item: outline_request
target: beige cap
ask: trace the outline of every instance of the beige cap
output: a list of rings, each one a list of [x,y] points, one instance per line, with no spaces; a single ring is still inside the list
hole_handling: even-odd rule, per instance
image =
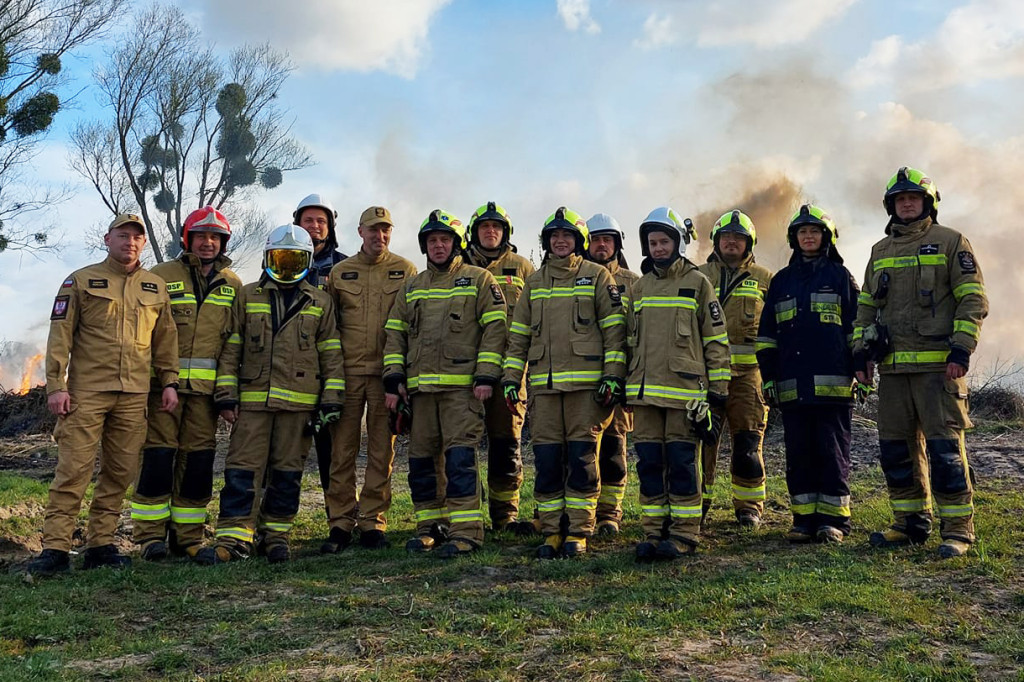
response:
[[[387,208],[375,206],[371,206],[362,212],[359,221],[359,227],[365,227],[383,223],[392,226],[394,226],[390,212]]]
[[[117,228],[129,224],[135,224],[145,233],[145,224],[142,218],[138,214],[124,213],[116,216],[110,224],[108,228],[108,233]]]

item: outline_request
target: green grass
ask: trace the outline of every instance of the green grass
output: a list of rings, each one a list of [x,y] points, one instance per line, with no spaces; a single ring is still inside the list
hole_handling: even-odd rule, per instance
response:
[[[613,541],[597,542],[584,560],[537,563],[532,545],[506,534],[492,537],[478,554],[449,563],[405,554],[401,547],[412,532],[411,507],[403,476],[397,476],[390,549],[373,554],[355,547],[330,558],[315,553],[326,530],[314,476],[306,477],[304,503],[292,546],[299,557],[289,565],[271,567],[261,560],[204,569],[181,562],[137,566],[128,572],[82,572],[30,584],[14,573],[0,578],[0,680],[125,679],[224,680],[347,679],[365,680],[702,679],[714,674],[740,679],[781,677],[823,680],[929,680],[1024,679],[1024,532],[1021,528],[1024,496],[1012,482],[984,482],[977,495],[979,543],[968,557],[943,562],[935,555],[936,538],[926,546],[884,553],[866,547],[867,532],[887,525],[889,514],[881,475],[875,467],[854,478],[855,532],[842,547],[790,546],[782,540],[789,522],[784,481],[770,477],[767,524],[757,532],[739,531],[731,521],[727,478],[719,477],[711,520],[698,557],[678,563],[638,566],[631,549],[640,538],[634,475],[628,495],[624,533]],[[45,499],[45,485],[0,473],[0,507]]]

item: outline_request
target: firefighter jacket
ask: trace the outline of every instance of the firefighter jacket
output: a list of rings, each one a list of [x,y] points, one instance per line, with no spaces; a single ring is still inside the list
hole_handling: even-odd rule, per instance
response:
[[[635,319],[632,314],[633,289],[641,276],[621,266],[616,258],[604,265],[612,276],[619,293],[627,323],[626,347],[635,341],[635,330],[634,325]]]
[[[655,267],[635,284],[633,307],[637,337],[631,352],[626,390],[629,404],[653,406],[671,409],[686,409],[689,399],[706,400],[709,392],[724,398],[728,393],[728,386],[731,375],[726,319],[710,281],[687,258],[680,258],[665,270]]]
[[[477,245],[470,245],[465,255],[467,262],[473,265],[486,269],[493,274],[504,296],[509,320],[513,320],[515,307],[525,285],[525,279],[536,271],[533,264],[527,259],[517,254],[510,245],[502,246],[497,257],[493,258],[488,257]]]
[[[265,276],[260,281],[243,286],[233,304],[234,329],[219,359],[215,395],[219,407],[238,403],[243,410],[266,411],[313,411],[319,404],[342,405],[345,386],[343,375],[343,357],[332,301],[327,294],[304,281],[293,287],[290,306],[286,299],[287,292]]]
[[[128,273],[123,265],[109,257],[102,262],[77,270],[65,279],[54,301],[46,354],[47,393],[78,390],[148,393],[150,389],[150,367],[162,387],[176,383],[178,377],[177,334],[163,280],[140,266]]]
[[[323,252],[318,256],[314,256],[309,272],[306,277],[306,281],[317,288],[324,289],[329,278],[331,270],[339,263],[347,258],[345,254],[336,249]]]
[[[713,251],[705,264],[698,266],[699,270],[708,277],[714,287],[718,300],[724,311],[728,330],[732,372],[737,373],[756,368],[757,364],[755,344],[765,296],[773,276],[770,270],[755,263],[753,254],[748,255],[737,268],[732,269]]]
[[[385,327],[387,336],[384,353],[384,376],[404,375],[409,391],[435,392],[471,387],[476,383],[495,385],[499,377],[506,336],[507,318],[503,293],[490,272],[465,263],[461,255],[456,255],[444,270],[428,262],[428,269],[410,278],[396,298]]]
[[[361,250],[356,254],[335,265],[330,274],[325,289],[334,302],[345,360],[345,375],[381,377],[385,340],[385,324],[397,294],[408,278],[416,274],[416,268],[411,262],[386,250],[375,260]]]
[[[618,289],[609,270],[576,254],[563,258],[549,257],[539,270],[528,277],[510,329],[508,349],[504,365],[504,380],[519,384],[528,368],[530,389],[537,394],[577,391],[596,388],[603,375],[624,378],[626,321]]]
[[[878,367],[881,374],[945,371],[949,351],[953,346],[972,354],[976,347],[982,323],[988,312],[988,304],[981,271],[969,241],[958,232],[926,218],[905,226],[891,224],[891,233],[873,246],[860,296],[854,331],[854,352],[863,351],[864,329],[877,322],[888,329],[892,347]]]
[[[853,396],[852,332],[856,311],[858,288],[851,274],[842,264],[824,256],[806,261],[797,250],[788,265],[775,275],[769,287],[757,342],[757,358],[764,382],[774,381],[781,404],[808,404],[851,403]]]
[[[156,265],[150,272],[164,279],[171,306],[171,311],[178,333],[179,393],[195,395],[213,395],[218,359],[225,343],[233,331],[232,307],[234,299],[242,285],[237,275],[228,268],[232,261],[224,255],[218,256],[208,276],[201,274],[202,263],[193,253],[185,252],[177,259]],[[154,377],[152,390],[160,389]]]

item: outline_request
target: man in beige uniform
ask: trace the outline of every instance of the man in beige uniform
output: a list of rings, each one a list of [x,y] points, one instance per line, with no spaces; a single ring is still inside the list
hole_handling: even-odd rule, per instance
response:
[[[43,551],[26,567],[30,574],[45,576],[70,569],[69,552],[78,513],[95,465],[97,445],[102,441],[100,468],[90,511],[83,568],[130,566],[130,559],[120,554],[112,543],[125,492],[134,479],[146,432],[146,418],[151,366],[162,388],[161,410],[176,410],[178,369],[177,334],[164,281],[141,267],[139,257],[146,241],[141,217],[124,213],[113,220],[104,239],[109,255],[105,261],[74,272],[63,283],[53,304],[46,362],[48,407],[59,419],[53,435],[58,444],[58,461],[47,504],[43,529]]]
[[[361,213],[358,230],[363,243],[359,252],[334,266],[325,286],[335,305],[345,358],[345,405],[340,422],[331,427],[332,452],[329,484],[325,490],[330,529],[328,538],[321,547],[321,553],[336,553],[351,544],[353,531],[358,525],[361,545],[373,549],[386,548],[386,514],[391,502],[391,478],[394,455],[394,437],[390,430],[381,377],[383,370],[384,326],[396,295],[408,277],[416,274],[416,266],[388,250],[394,223],[388,208],[373,206]],[[364,411],[366,415],[367,459],[362,490],[356,495],[356,459],[359,452]]]

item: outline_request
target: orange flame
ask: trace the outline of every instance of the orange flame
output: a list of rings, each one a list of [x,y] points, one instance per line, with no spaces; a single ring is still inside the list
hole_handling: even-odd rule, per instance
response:
[[[21,379],[20,386],[17,392],[20,396],[26,394],[31,390],[33,382],[33,378],[44,356],[40,353],[33,356],[28,360],[26,369]]]

